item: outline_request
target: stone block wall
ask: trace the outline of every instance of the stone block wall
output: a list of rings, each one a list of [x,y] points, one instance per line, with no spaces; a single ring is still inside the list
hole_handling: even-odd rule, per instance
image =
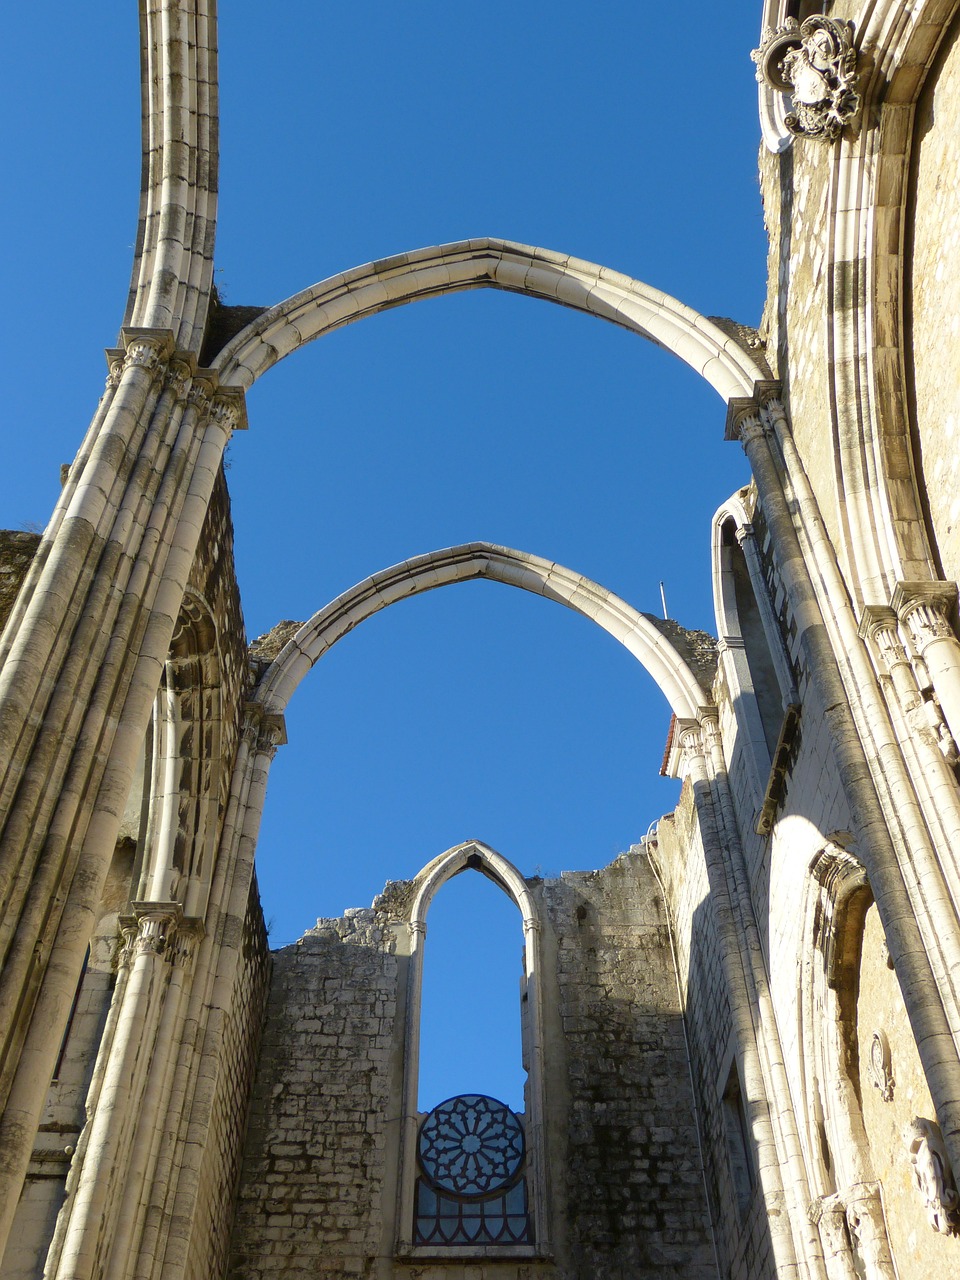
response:
[[[557,949],[555,1014],[561,1027],[566,1081],[565,1149],[551,1160],[551,1167],[563,1171],[565,1220],[558,1242],[561,1275],[617,1280],[675,1276],[691,1280],[711,1280],[717,1273],[678,991],[663,900],[644,855],[632,851],[601,871],[563,874],[559,882],[542,882],[537,888]]]
[[[350,913],[341,920],[323,920],[295,944],[273,954],[274,967],[234,1228],[230,1276],[240,1279],[373,1276],[382,1247],[386,1133],[391,1117],[396,1122],[394,1043],[398,988],[398,962],[382,921],[372,909]]]
[[[960,113],[960,18],[946,36],[917,107],[914,130],[912,251],[908,253],[913,340],[906,349],[913,354],[913,377],[921,491],[926,493],[930,519],[946,579],[960,579],[960,268],[960,193],[953,179],[960,169],[960,137],[956,126]]]
[[[4,626],[34,557],[40,542],[40,535],[28,532],[3,530],[0,534],[0,630]]]
[[[243,930],[242,958],[229,1007],[222,1048],[218,1081],[211,1112],[209,1132],[202,1159],[195,1221],[204,1229],[192,1232],[186,1274],[188,1280],[204,1280],[223,1275],[227,1264],[233,1205],[238,1183],[242,1149],[259,1049],[265,1006],[270,979],[271,960],[257,886],[253,880]]]
[[[403,1260],[395,1252],[402,1100],[407,961],[398,909],[409,886],[395,884],[373,909],[351,911],[341,920],[322,920],[296,944],[277,952],[237,1204],[229,1275],[232,1280],[306,1280],[306,1276],[495,1280],[654,1280],[716,1280],[717,1273],[679,1001],[662,900],[645,858],[630,853],[602,872],[565,874],[560,880],[530,882],[542,914],[546,1150],[549,1173],[550,1257],[515,1259],[457,1255]]]

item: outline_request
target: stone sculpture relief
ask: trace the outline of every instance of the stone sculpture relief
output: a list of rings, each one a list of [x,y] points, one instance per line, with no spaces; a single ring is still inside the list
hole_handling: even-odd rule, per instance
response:
[[[935,1230],[944,1234],[955,1234],[960,1220],[960,1199],[953,1178],[940,1129],[935,1122],[922,1118],[915,1118],[908,1135],[908,1148],[918,1188],[923,1199],[928,1219]]]
[[[869,1070],[875,1087],[879,1088],[883,1102],[891,1102],[894,1094],[895,1082],[892,1071],[891,1051],[888,1040],[882,1029],[874,1030],[870,1049]]]
[[[857,92],[856,52],[851,43],[852,25],[815,14],[801,23],[792,18],[776,30],[766,30],[760,47],[750,55],[757,64],[757,80],[790,98],[791,108],[784,121],[788,130],[796,136],[834,140],[859,111],[860,101]]]

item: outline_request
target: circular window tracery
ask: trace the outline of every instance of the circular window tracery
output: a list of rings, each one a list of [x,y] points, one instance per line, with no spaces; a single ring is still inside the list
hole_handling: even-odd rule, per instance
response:
[[[524,1133],[519,1120],[505,1104],[485,1095],[461,1095],[439,1104],[422,1123],[418,1144],[418,1156],[423,1172],[435,1187],[462,1197],[484,1196],[510,1186],[516,1179],[523,1165],[524,1153]]]

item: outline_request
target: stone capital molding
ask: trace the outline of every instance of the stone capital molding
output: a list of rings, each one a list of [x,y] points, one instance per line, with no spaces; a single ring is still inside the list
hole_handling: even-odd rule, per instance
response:
[[[895,663],[908,661],[907,654],[899,633],[899,621],[896,610],[889,606],[869,605],[864,607],[858,629],[858,633],[862,639],[872,641],[879,657],[888,671]]]
[[[893,594],[891,605],[908,634],[917,654],[922,658],[929,647],[937,641],[956,639],[950,618],[957,602],[958,589],[956,582],[930,580],[926,581],[906,581],[898,583]]]
[[[255,743],[256,750],[274,753],[277,747],[284,745],[288,742],[286,731],[285,719],[282,713],[266,711],[262,702],[248,701],[243,704],[244,724],[244,735],[249,732],[251,744]]]
[[[234,386],[221,386],[216,391],[213,397],[210,413],[211,420],[230,432],[248,429],[244,389]]]
[[[756,400],[752,398],[733,398],[728,403],[724,439],[730,441],[739,441],[746,446],[753,438],[766,432],[760,414],[760,407]]]
[[[675,735],[681,751],[687,761],[703,756],[705,748],[703,731],[700,722],[695,719],[685,719],[677,718],[675,725]]]
[[[142,955],[155,955],[173,963],[183,963],[191,953],[193,944],[204,935],[202,920],[184,916],[181,904],[176,902],[146,901],[135,901],[130,903],[130,912],[118,918],[125,942],[125,952],[130,959]]]
[[[853,24],[813,14],[801,23],[792,18],[775,30],[767,28],[759,47],[750,54],[757,65],[756,80],[789,99],[791,108],[783,119],[786,127],[792,135],[830,142],[837,139],[846,125],[854,120],[860,108],[860,98],[857,92],[857,53],[853,43]]]
[[[783,385],[776,379],[755,381],[752,396],[733,397],[728,400],[724,439],[729,440],[739,440],[746,445],[749,441],[746,434],[747,430],[765,433],[766,427],[763,418],[763,411],[778,403]]]

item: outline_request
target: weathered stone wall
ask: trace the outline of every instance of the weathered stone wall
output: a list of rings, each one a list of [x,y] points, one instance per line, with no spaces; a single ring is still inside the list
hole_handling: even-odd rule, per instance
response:
[[[318,1276],[373,1276],[382,1247],[386,1133],[392,1096],[394,1130],[399,1102],[395,1083],[394,1046],[399,970],[392,939],[373,910],[362,910],[338,920],[323,920],[295,944],[276,953],[233,1235],[230,1276],[250,1280],[274,1276],[295,1280]]]
[[[852,1058],[872,1173],[881,1183],[884,1212],[892,1250],[902,1274],[946,1277],[960,1274],[960,1238],[934,1230],[929,1223],[922,1196],[908,1156],[909,1131],[915,1117],[934,1121],[936,1117],[897,979],[888,965],[885,940],[876,907],[871,905],[864,922],[856,1012],[855,1044]],[[890,1049],[893,1080],[892,1096],[885,1101],[869,1070],[873,1037],[878,1030],[886,1035]]]
[[[233,554],[234,536],[230,504],[223,470],[218,475],[202,531],[197,556],[191,571],[188,586],[199,593],[209,605],[216,628],[218,647],[221,725],[220,756],[222,763],[219,788],[221,803],[225,803],[238,740],[242,703],[252,681]]]
[[[549,1259],[448,1258],[442,1264],[395,1258],[399,1126],[402,1104],[406,958],[396,941],[397,888],[374,909],[350,912],[341,920],[321,921],[296,944],[277,953],[238,1202],[229,1275],[237,1280],[324,1275],[419,1278],[470,1276],[475,1280],[642,1280],[655,1277],[716,1280],[716,1268],[680,1009],[662,900],[645,857],[630,853],[602,872],[565,874],[560,880],[530,883],[543,912],[542,954],[550,969],[543,982],[547,1156],[551,1186]]]
[[[21,587],[40,542],[40,535],[28,532],[3,530],[0,534],[0,631],[5,624]]]
[[[663,899],[644,855],[632,851],[601,871],[564,874],[559,882],[541,882],[537,890],[557,946],[557,1013],[562,1028],[569,1112],[565,1120],[566,1148],[550,1157],[551,1169],[565,1178],[565,1242],[558,1241],[559,1272],[564,1276],[638,1280],[653,1276],[703,1280],[717,1276],[678,990]]]
[[[908,257],[911,284],[913,376],[919,449],[918,470],[946,579],[960,578],[960,190],[955,179],[960,166],[960,18],[943,42],[939,59],[929,75],[916,110],[912,183],[913,231]]]
[[[270,979],[271,961],[256,881],[253,882],[243,927],[242,958],[229,1006],[209,1132],[202,1159],[196,1220],[204,1229],[192,1233],[186,1275],[189,1280],[205,1280],[225,1274],[233,1214],[232,1209],[238,1183],[243,1143],[260,1043],[260,1036]]]

